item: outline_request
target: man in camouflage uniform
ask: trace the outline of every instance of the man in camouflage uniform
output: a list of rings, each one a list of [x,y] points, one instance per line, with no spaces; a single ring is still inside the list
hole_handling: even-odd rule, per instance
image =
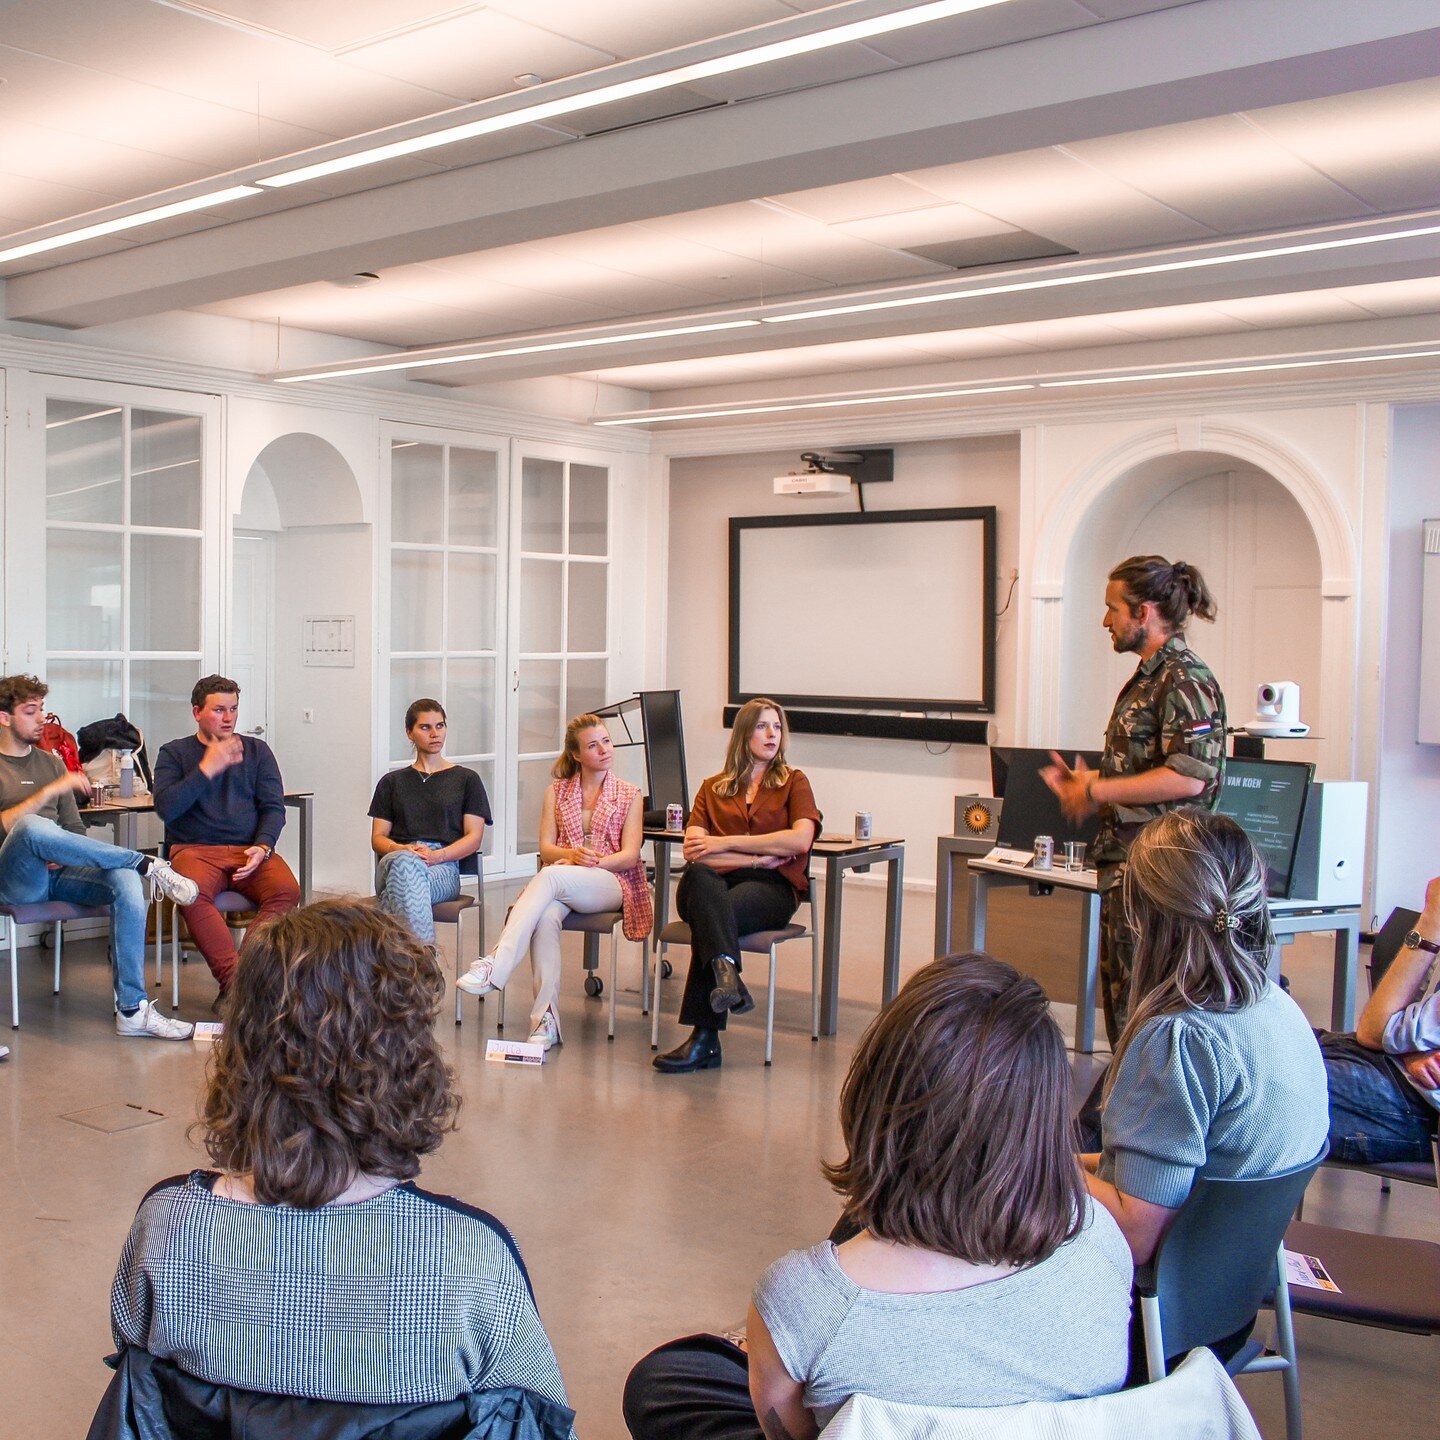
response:
[[[1145,823],[1183,804],[1213,809],[1222,787],[1226,716],[1223,696],[1213,673],[1187,645],[1182,630],[1172,627],[1163,610],[1187,619],[1191,609],[1166,588],[1159,590],[1160,603],[1138,597],[1123,578],[1138,561],[1155,562],[1178,575],[1182,590],[1191,574],[1204,598],[1194,611],[1213,619],[1214,606],[1197,573],[1182,564],[1172,566],[1156,557],[1137,557],[1113,571],[1106,593],[1106,625],[1117,653],[1139,653],[1140,665],[1118,696],[1108,725],[1099,771],[1069,767],[1058,757],[1044,775],[1074,822],[1099,812],[1100,827],[1093,853],[1101,896],[1100,978],[1106,1028],[1112,1050],[1127,1020],[1135,937],[1125,918],[1121,888],[1129,846]]]

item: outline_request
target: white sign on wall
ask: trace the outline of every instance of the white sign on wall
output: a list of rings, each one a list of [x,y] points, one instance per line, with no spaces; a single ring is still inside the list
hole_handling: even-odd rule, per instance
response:
[[[304,667],[353,668],[355,664],[355,615],[332,615],[328,616],[304,616],[303,623],[302,654]]]

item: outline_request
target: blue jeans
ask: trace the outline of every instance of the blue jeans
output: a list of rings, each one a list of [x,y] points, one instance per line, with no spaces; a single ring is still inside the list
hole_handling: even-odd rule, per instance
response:
[[[0,903],[16,905],[59,901],[86,907],[107,907],[111,910],[113,980],[117,1007],[132,1012],[147,999],[144,970],[148,901],[138,868],[146,858],[139,853],[68,831],[51,821],[31,814],[14,822],[0,845]]]
[[[1330,1109],[1330,1153],[1333,1158],[1362,1164],[1427,1160],[1440,1115],[1406,1079],[1402,1068],[1393,1057],[1361,1045],[1353,1034],[1321,1034],[1320,1045],[1326,1068]]]
[[[398,850],[388,852],[380,858],[376,871],[376,888],[380,908],[405,922],[422,944],[433,945],[436,939],[432,906],[458,897],[461,890],[458,861],[449,861],[431,866],[413,852]],[[437,844],[422,841],[432,850],[442,848]]]

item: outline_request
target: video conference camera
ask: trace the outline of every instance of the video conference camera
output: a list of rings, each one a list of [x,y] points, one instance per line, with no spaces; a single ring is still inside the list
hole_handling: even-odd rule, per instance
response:
[[[1245,726],[1246,734],[1262,738],[1298,738],[1309,734],[1310,726],[1300,721],[1301,694],[1299,685],[1292,681],[1270,681],[1259,683],[1256,696],[1256,716]]]

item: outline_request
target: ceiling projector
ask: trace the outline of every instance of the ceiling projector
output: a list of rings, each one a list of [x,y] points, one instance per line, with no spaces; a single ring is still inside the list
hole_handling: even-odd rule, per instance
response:
[[[774,477],[774,494],[799,497],[844,495],[850,492],[852,481],[848,474],[840,474],[819,470],[811,470]]]
[[[1247,734],[1259,738],[1295,738],[1309,735],[1310,726],[1300,722],[1300,686],[1292,681],[1263,682],[1257,687],[1256,716],[1244,727]]]

